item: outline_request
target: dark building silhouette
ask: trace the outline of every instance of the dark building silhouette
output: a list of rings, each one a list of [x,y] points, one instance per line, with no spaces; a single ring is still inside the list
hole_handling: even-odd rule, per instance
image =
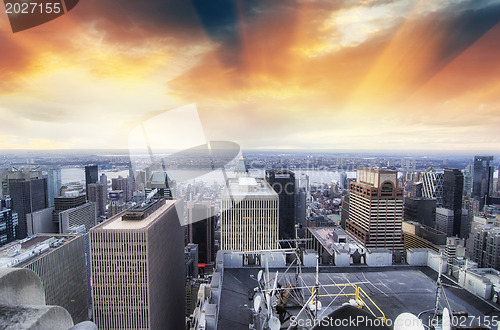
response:
[[[200,263],[211,264],[215,259],[215,227],[216,219],[214,213],[214,208],[209,204],[188,202],[187,206],[188,212],[188,243],[193,243],[198,245],[198,259]]]
[[[98,166],[96,165],[88,165],[90,166],[85,166],[85,172],[86,192],[86,196],[88,200],[88,185],[90,184],[97,183],[99,179],[98,172]]]
[[[494,169],[491,164],[493,161],[493,156],[474,156],[473,178],[473,182],[472,197],[479,201],[480,210],[482,210],[485,204],[487,197],[491,195],[493,183],[493,175]]]
[[[279,224],[279,239],[284,239],[295,238],[295,174],[288,170],[266,170],[266,180],[273,189],[278,194]]]
[[[437,203],[436,199],[425,198],[421,197],[405,197],[404,214],[404,220],[407,221],[417,222],[421,224],[425,225],[429,227],[434,227],[435,223],[436,213],[436,207]]]
[[[47,180],[44,178],[40,178],[36,179],[34,178],[27,180],[9,180],[8,184],[9,186],[10,197],[12,198],[12,208],[14,212],[18,214],[19,225],[18,226],[17,239],[24,239],[27,235],[27,222],[26,215],[28,214],[48,207],[47,184]]]
[[[463,183],[464,178],[462,172],[458,169],[444,169],[443,190],[443,208],[445,208],[453,211],[453,236],[459,236],[461,229],[462,207]]]

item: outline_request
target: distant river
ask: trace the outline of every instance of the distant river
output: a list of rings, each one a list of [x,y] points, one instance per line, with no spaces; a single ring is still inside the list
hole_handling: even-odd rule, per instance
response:
[[[204,181],[210,183],[216,181],[220,182],[224,179],[221,171],[210,172],[200,176],[196,170],[191,170],[187,169],[181,170],[176,169],[167,171],[174,180],[181,181]],[[302,174],[308,175],[310,183],[327,183],[333,181],[338,181],[340,177],[340,172],[335,172],[323,170],[298,170],[294,171],[296,178]],[[85,183],[85,177],[84,168],[64,168],[61,170],[62,184],[66,184],[70,182],[76,182]],[[119,176],[125,177],[129,174],[129,170],[120,170],[116,171],[106,169],[108,170],[99,170],[99,176],[103,173],[107,176],[108,179],[116,178]],[[255,177],[264,177],[266,171],[262,170],[252,169],[250,172],[250,176]],[[353,171],[346,172],[348,178],[355,178],[357,172]],[[226,173],[230,176],[231,176],[231,173]]]

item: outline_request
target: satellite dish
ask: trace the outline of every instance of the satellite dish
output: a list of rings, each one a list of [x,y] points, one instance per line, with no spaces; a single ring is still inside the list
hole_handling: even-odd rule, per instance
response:
[[[279,330],[281,327],[281,323],[277,317],[276,316],[272,316],[269,320],[268,325],[270,330]]]
[[[421,320],[416,316],[410,313],[403,313],[398,315],[394,322],[394,330],[424,330],[424,327]]]
[[[261,295],[256,295],[254,299],[254,310],[257,314],[258,313],[261,305],[262,297]]]
[[[448,309],[446,307],[443,309],[442,322],[442,330],[451,330],[450,314]]]
[[[257,278],[257,279],[260,283],[261,280],[263,275],[263,271],[261,269],[258,273]]]

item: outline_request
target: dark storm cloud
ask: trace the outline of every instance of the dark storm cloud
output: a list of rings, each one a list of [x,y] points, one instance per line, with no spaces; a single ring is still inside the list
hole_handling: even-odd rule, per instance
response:
[[[456,58],[496,25],[500,22],[500,5],[499,3],[480,8],[477,8],[478,4],[474,1],[469,3],[451,7],[447,11],[448,16],[443,19],[439,19],[440,13],[436,14],[439,24],[444,25],[441,27],[437,26],[436,31],[442,31],[436,36],[443,35],[442,47],[437,60],[430,72],[431,76],[438,72],[445,66]]]

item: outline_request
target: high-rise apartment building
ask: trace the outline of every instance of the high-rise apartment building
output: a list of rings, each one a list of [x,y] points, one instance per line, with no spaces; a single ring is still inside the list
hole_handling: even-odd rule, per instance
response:
[[[87,165],[89,166],[85,166],[85,179],[86,187],[85,185],[87,200],[89,195],[88,185],[91,184],[97,183],[99,179],[98,174],[98,166],[96,165]]]
[[[266,170],[266,180],[273,189],[278,194],[279,222],[279,239],[290,239],[295,238],[295,174],[288,170]]]
[[[132,197],[132,183],[128,177],[126,179],[120,176],[117,178],[113,178],[112,181],[112,190],[122,190],[123,192],[123,197],[125,202],[131,201]]]
[[[478,263],[478,267],[485,268],[494,268],[500,271],[500,223],[494,217],[484,216],[474,217],[474,220],[471,225],[471,231],[467,243],[467,252],[471,260],[472,260]]]
[[[184,234],[177,215],[175,201],[162,199],[141,204],[117,215],[90,230],[90,237],[93,313],[95,322],[99,329],[184,329],[185,300],[184,251]]]
[[[250,251],[272,249],[278,249],[278,243],[279,222],[278,217],[278,195],[264,179],[258,179],[250,177],[241,177],[229,179],[227,189],[224,190],[221,197],[222,201],[221,226],[221,249],[226,250],[233,250]]]
[[[494,169],[492,165],[493,160],[493,156],[474,156],[473,178],[472,197],[479,201],[480,211],[484,206],[488,198],[491,194],[493,185],[493,175]]]
[[[107,194],[107,185],[100,183],[95,183],[93,184],[89,184],[87,188],[87,194],[88,200],[96,204],[97,214],[98,217],[102,216],[106,216]]]
[[[463,179],[464,181],[463,173],[458,169],[451,169],[447,168],[444,170],[443,183],[443,194],[442,207],[453,211],[453,218],[452,236],[460,236],[461,232],[462,205],[463,193]]]
[[[356,182],[351,183],[350,187],[349,202],[349,217],[346,222],[346,229],[363,243],[366,248],[385,248],[394,251],[403,251],[402,231],[403,209],[403,197],[404,189],[398,187],[397,172],[395,171],[372,169],[357,169],[357,175]]]
[[[422,174],[422,195],[423,197],[436,199],[438,207],[442,205],[443,183],[444,178],[444,174],[433,171],[427,171]]]

